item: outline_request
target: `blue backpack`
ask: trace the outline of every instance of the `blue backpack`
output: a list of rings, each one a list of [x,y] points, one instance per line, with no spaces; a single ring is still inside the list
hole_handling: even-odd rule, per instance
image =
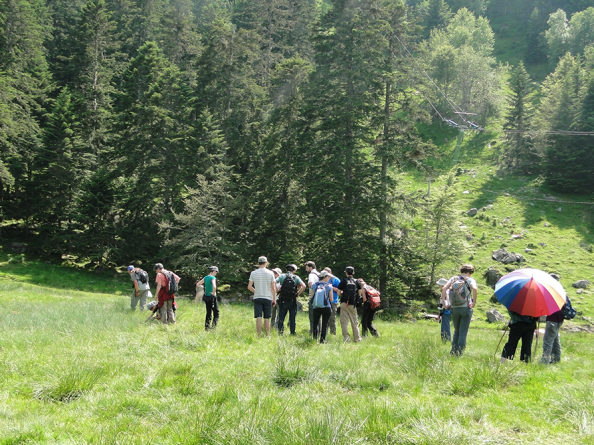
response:
[[[328,285],[331,283],[320,282],[316,282],[314,286],[314,294],[312,298],[312,308],[322,308],[329,307],[330,304],[326,290]]]

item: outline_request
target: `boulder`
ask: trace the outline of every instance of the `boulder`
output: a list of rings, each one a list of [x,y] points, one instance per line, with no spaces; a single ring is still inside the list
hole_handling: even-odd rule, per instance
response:
[[[581,289],[579,289],[576,291],[578,295],[583,293],[583,289],[579,288]]]
[[[555,280],[560,281],[560,275],[556,273],[549,273],[549,275],[555,279]]]
[[[539,242],[538,245],[542,247],[546,247],[548,245],[545,243]]]
[[[544,227],[550,227],[550,224],[546,222],[544,223]]]
[[[497,298],[495,294],[494,294],[491,296],[489,301],[494,304],[501,304]]]
[[[469,216],[475,216],[477,214],[478,210],[476,208],[472,208],[470,209],[465,213]]]
[[[487,318],[490,323],[498,322],[502,322],[506,320],[505,319],[503,315],[498,311],[493,308],[487,311],[486,312]]]
[[[485,272],[483,275],[486,281],[487,285],[494,289],[496,284],[502,276],[502,274],[497,269],[493,267],[489,267]]]
[[[590,284],[589,280],[579,280],[572,284],[572,287],[580,289],[586,289]]]
[[[524,262],[525,260],[521,254],[517,254],[512,252],[508,252],[505,248],[499,248],[501,249],[492,252],[492,259],[496,261],[500,262],[504,264],[509,264],[517,262]]]

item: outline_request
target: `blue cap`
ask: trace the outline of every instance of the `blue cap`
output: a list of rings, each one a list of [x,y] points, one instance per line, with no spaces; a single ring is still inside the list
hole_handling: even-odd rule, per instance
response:
[[[129,265],[127,268],[128,271],[132,271],[136,268],[132,265]]]

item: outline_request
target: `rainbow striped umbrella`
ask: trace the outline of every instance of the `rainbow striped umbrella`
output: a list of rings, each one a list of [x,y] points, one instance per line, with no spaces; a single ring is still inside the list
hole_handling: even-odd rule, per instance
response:
[[[566,302],[566,293],[561,283],[556,280],[547,273],[538,269],[524,268],[512,272],[502,277],[496,285],[495,294],[500,302],[511,311],[524,315],[536,317],[544,315],[549,315],[560,310]]]

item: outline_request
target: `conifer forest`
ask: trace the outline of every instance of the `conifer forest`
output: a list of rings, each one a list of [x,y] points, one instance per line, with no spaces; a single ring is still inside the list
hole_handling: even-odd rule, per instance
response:
[[[0,238],[27,243],[28,249],[48,261],[70,260],[87,268],[100,270],[128,264],[141,264],[147,270],[158,260],[187,277],[203,275],[207,266],[218,265],[226,282],[245,283],[258,255],[282,266],[312,260],[341,272],[347,264],[361,270],[389,299],[429,293],[438,265],[462,249],[455,215],[459,214],[451,188],[456,181],[456,171],[439,168],[439,154],[426,129],[464,128],[498,140],[496,162],[500,173],[539,176],[547,187],[564,194],[591,194],[594,187],[594,0],[144,0],[0,0]],[[403,174],[445,178],[431,192],[407,188]]]

